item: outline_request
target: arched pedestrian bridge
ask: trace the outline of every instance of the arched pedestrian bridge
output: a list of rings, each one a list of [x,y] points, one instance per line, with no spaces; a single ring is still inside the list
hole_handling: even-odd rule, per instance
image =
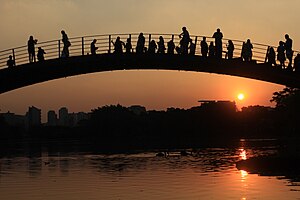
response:
[[[232,40],[235,46],[233,59],[227,59],[226,46],[229,39],[223,39],[223,59],[205,58],[201,56],[200,45],[203,36],[191,36],[196,46],[196,51],[195,55],[170,54],[151,54],[147,53],[139,54],[135,54],[135,46],[139,34],[111,34],[109,35],[98,35],[70,38],[71,46],[69,49],[70,53],[70,57],[66,58],[61,58],[62,44],[61,40],[55,40],[37,43],[36,47],[41,47],[46,51],[45,61],[40,62],[28,63],[28,54],[26,46],[0,51],[0,93],[4,93],[19,88],[34,84],[65,77],[89,73],[118,70],[145,69],[179,70],[186,71],[204,72],[236,76],[254,79],[292,87],[300,88],[300,74],[293,71],[279,68],[266,63],[266,55],[270,46],[261,44],[253,43],[253,62],[248,62],[242,61],[241,57],[242,41],[238,40]],[[113,53],[113,44],[110,42],[115,40],[119,36],[124,43],[127,38],[131,38],[133,48],[132,53],[117,54]],[[173,40],[178,47],[180,39],[178,35],[170,34],[144,34],[147,48],[151,40],[158,41],[159,36],[163,36],[167,49],[167,42]],[[98,45],[97,55],[90,55],[90,45],[93,39],[97,39],[96,47]],[[8,68],[5,64],[10,54],[15,59],[16,66]],[[208,44],[215,39],[206,36]],[[294,56],[300,52],[294,51]]]

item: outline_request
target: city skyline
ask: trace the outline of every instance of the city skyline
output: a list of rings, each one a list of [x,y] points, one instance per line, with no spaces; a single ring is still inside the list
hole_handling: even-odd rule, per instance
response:
[[[0,49],[6,49],[25,44],[31,34],[40,41],[44,41],[61,38],[60,31],[65,29],[70,37],[85,35],[113,33],[140,32],[181,33],[181,27],[186,26],[191,34],[210,35],[219,27],[223,33],[225,38],[231,38],[245,40],[249,38],[254,42],[277,46],[279,40],[284,40],[284,35],[288,32],[294,42],[293,49],[299,49],[300,42],[299,30],[296,26],[297,18],[296,9],[300,4],[297,0],[281,1],[247,1],[241,2],[233,0],[225,1],[172,1],[172,5],[167,1],[141,1],[131,0],[122,2],[114,1],[91,1],[87,3],[83,1],[59,1],[41,2],[33,0],[24,2],[16,0],[10,1],[3,0],[0,9],[0,22],[3,26],[3,35],[0,40]],[[0,95],[0,109],[4,112],[24,113],[28,105],[35,105],[43,110],[56,110],[60,107],[67,106],[73,112],[83,111],[87,112],[96,107],[106,105],[119,104],[126,106],[135,104],[143,105],[149,109],[163,110],[169,107],[189,108],[197,105],[198,99],[228,100],[237,102],[238,107],[253,105],[274,106],[270,101],[273,92],[281,90],[284,86],[243,78],[205,73],[147,70],[140,71],[132,70],[90,74],[60,79],[30,86],[16,90]],[[289,5],[291,11],[281,15],[277,15],[285,5]],[[245,97],[242,101],[237,99],[238,93],[244,93]],[[24,26],[15,26],[22,23]],[[110,16],[108,21],[105,16]]]

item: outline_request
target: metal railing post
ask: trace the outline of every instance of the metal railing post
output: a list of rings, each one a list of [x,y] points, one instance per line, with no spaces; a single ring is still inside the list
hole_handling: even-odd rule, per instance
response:
[[[13,48],[12,51],[13,56],[12,54],[13,58],[15,65],[16,65],[15,52]]]
[[[82,37],[82,55],[84,55],[84,37]]]
[[[268,54],[269,54],[270,46],[268,46],[265,58],[265,64],[267,62]]]
[[[149,34],[149,39],[148,48],[148,50],[151,42],[151,34]]]
[[[58,57],[60,58],[61,57],[60,50],[60,40],[58,40]]]
[[[132,38],[130,33],[129,36],[130,41],[131,43],[131,38]],[[132,47],[130,51],[133,52],[133,48]]]
[[[196,35],[195,40],[195,55],[196,53],[197,45],[197,41],[198,37]]]
[[[108,53],[111,53],[111,35],[109,35],[109,48]]]

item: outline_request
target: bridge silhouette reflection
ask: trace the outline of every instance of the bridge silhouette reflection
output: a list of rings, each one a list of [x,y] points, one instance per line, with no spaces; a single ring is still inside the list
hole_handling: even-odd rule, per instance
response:
[[[89,73],[119,70],[152,69],[189,71],[213,73],[236,76],[254,79],[292,87],[300,88],[300,75],[296,72],[274,67],[266,62],[267,58],[267,53],[270,46],[256,43],[253,43],[253,60],[250,62],[244,62],[241,58],[242,45],[243,41],[237,40],[232,40],[235,46],[235,50],[233,55],[233,59],[226,59],[226,52],[223,52],[223,59],[205,58],[201,56],[199,40],[205,36],[191,36],[196,46],[195,55],[167,54],[136,54],[132,49],[132,53],[116,54],[113,53],[111,41],[119,37],[124,41],[130,37],[134,49],[139,34],[112,34],[110,35],[97,35],[71,38],[70,57],[66,58],[60,58],[62,47],[60,40],[54,40],[40,43],[36,46],[43,48],[47,52],[46,56],[46,60],[42,62],[28,63],[27,46],[0,51],[0,93],[4,93],[19,88],[30,85],[55,79]],[[173,34],[144,34],[148,40],[148,47],[151,40],[158,41],[159,36],[163,36],[166,42],[172,40],[178,47],[180,38]],[[97,41],[98,49],[96,55],[90,55],[90,44],[95,38]],[[13,55],[16,65],[16,67],[6,68],[6,61],[9,55]],[[223,49],[225,49],[228,39],[223,39]],[[210,37],[206,37],[208,43],[214,39]],[[294,56],[300,52],[294,51]]]

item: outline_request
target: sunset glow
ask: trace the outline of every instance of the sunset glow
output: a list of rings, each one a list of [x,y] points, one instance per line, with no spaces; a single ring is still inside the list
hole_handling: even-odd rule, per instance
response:
[[[237,97],[239,100],[244,100],[245,96],[243,93],[239,93]]]
[[[70,38],[84,35],[130,33],[167,33],[180,34],[182,26],[186,26],[191,35],[200,35],[211,36],[219,27],[225,38],[243,40],[249,38],[256,43],[261,43],[276,46],[280,40],[284,40],[284,34],[288,32],[294,42],[293,49],[300,49],[299,27],[295,26],[300,2],[294,1],[289,4],[290,11],[283,15],[272,15],[272,20],[268,20],[270,13],[265,11],[272,10],[271,14],[281,12],[286,5],[285,1],[279,1],[275,4],[269,0],[259,2],[259,7],[256,1],[250,1],[246,3],[242,1],[232,1],[228,3],[220,0],[204,4],[206,9],[199,12],[199,8],[203,7],[203,1],[191,1],[187,2],[177,1],[171,3],[165,0],[159,1],[139,1],[131,0],[122,2],[110,1],[70,1],[43,1],[38,3],[32,0],[25,1],[9,0],[2,0],[0,10],[0,21],[2,28],[0,50],[26,45],[29,36],[33,35],[39,42],[60,39],[60,31],[64,29]],[[118,103],[127,106],[138,104],[150,109],[162,110],[171,107],[188,108],[198,105],[198,99],[223,100],[240,100],[239,106],[261,105],[266,106],[275,106],[270,101],[273,93],[285,87],[280,85],[238,77],[196,72],[151,70],[127,71],[121,71],[89,74],[72,77],[68,77],[26,87],[3,94],[0,98],[1,112],[12,112],[23,115],[31,104],[41,109],[44,117],[49,109],[56,110],[64,106],[68,107],[70,112],[87,112],[100,106]],[[236,95],[240,88],[256,93],[249,99],[245,94],[237,99]],[[217,14],[210,20],[202,16],[210,16],[212,12]],[[200,52],[199,37],[196,51]],[[250,13],[250,17],[244,13]],[[47,60],[47,53],[44,58]]]

